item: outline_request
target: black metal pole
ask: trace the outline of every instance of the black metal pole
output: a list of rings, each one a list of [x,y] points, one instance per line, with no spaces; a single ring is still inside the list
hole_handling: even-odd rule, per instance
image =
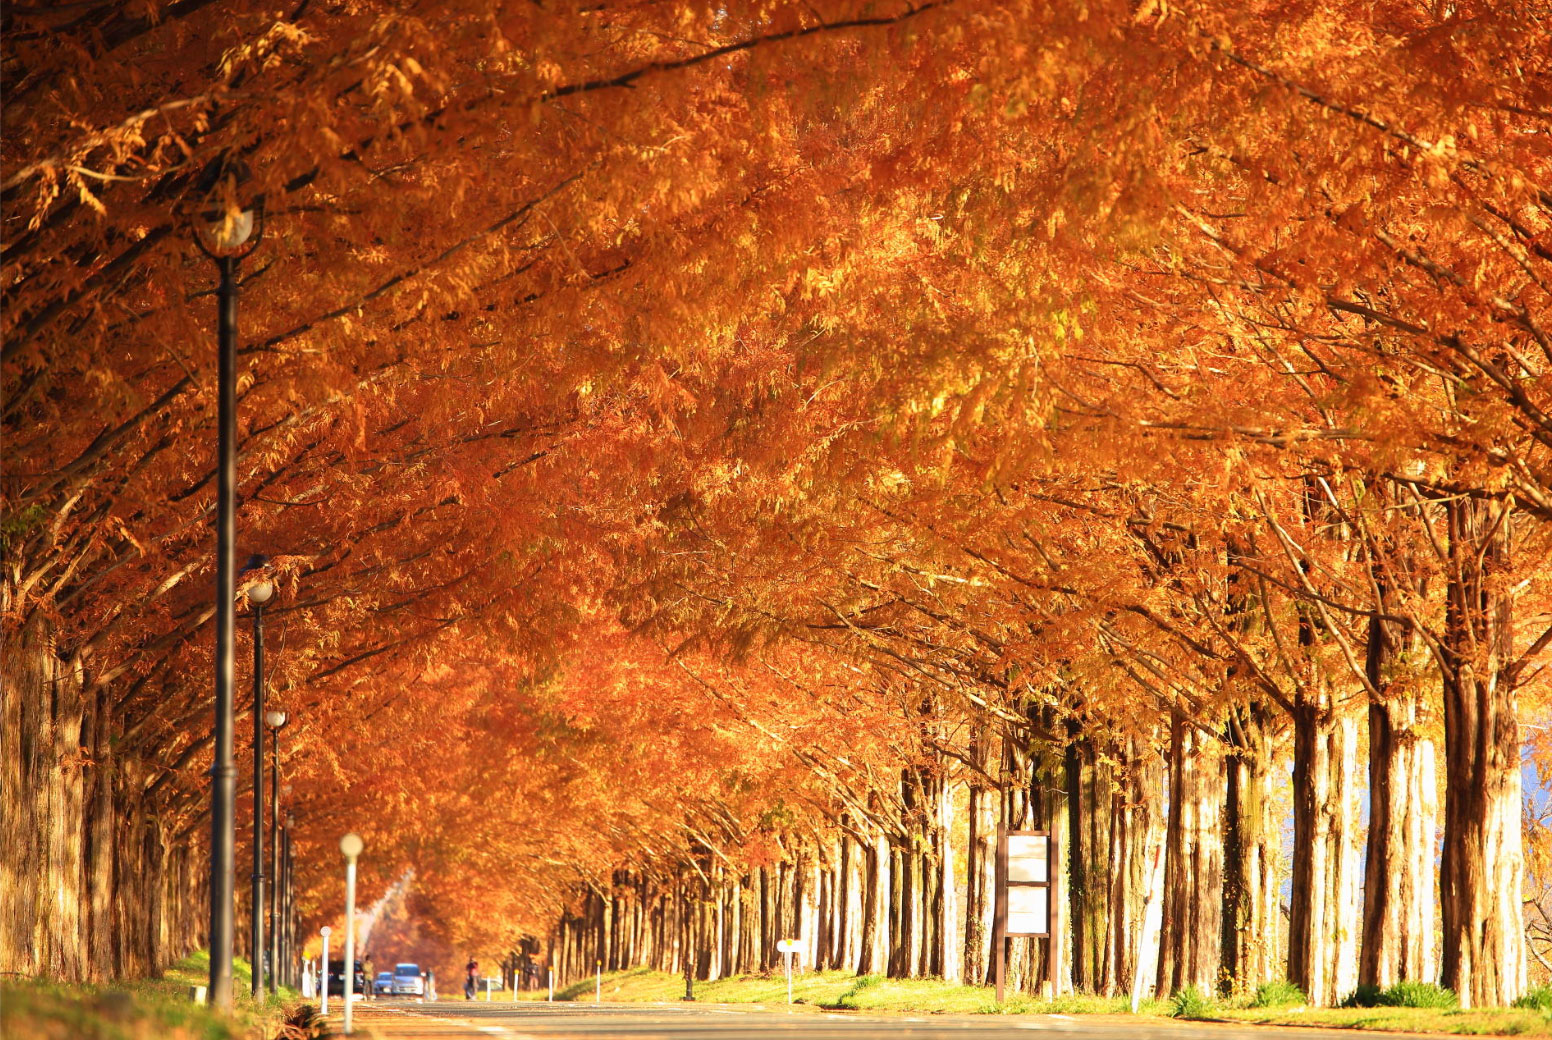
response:
[[[284,839],[285,845],[284,870],[285,884],[283,902],[284,939],[282,960],[285,966],[285,978],[292,989],[299,988],[295,970],[294,925],[294,894],[293,887],[294,865],[293,820],[288,816]]]
[[[233,966],[236,771],[234,763],[233,651],[235,620],[234,588],[235,566],[236,384],[237,259],[220,258],[218,329],[218,454],[214,753],[212,767],[212,833],[210,871],[210,934],[209,1001],[218,1009],[231,1010]]]
[[[279,819],[278,803],[280,782],[278,756],[281,727],[276,727],[271,738],[272,764],[271,789],[271,816],[270,820],[272,859],[272,873],[276,879],[276,884],[271,888],[270,897],[271,941],[270,953],[271,961],[271,987],[278,994],[281,982],[278,965],[280,964],[281,921],[280,896],[281,849],[278,835]]]
[[[251,933],[252,996],[261,1000],[264,994],[264,902],[265,880],[263,857],[264,851],[263,777],[264,719],[263,649],[262,636],[262,604],[254,603],[253,608],[253,648],[254,654],[253,677],[253,831]],[[269,969],[273,983],[275,966],[272,960]]]

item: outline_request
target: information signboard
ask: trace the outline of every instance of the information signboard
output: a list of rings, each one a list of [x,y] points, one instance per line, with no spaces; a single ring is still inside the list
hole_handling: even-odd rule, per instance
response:
[[[1054,840],[1047,831],[1005,831],[999,828],[997,847],[994,929],[995,982],[998,1003],[1003,1000],[1006,968],[1004,939],[1011,937],[1032,937],[1052,939],[1055,931],[1055,908],[1051,895],[1053,867],[1056,853]]]
[[[1047,832],[1007,832],[1003,840],[1005,900],[1005,937],[1048,937],[1050,933],[1050,890],[1051,839]]]

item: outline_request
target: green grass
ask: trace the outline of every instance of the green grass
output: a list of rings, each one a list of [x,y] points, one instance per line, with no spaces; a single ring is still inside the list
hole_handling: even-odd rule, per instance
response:
[[[1514,1002],[1514,1007],[1520,1009],[1531,1009],[1539,1011],[1545,1015],[1552,1016],[1552,986],[1546,985],[1542,985],[1534,987]]]
[[[208,953],[198,952],[174,965],[159,979],[136,980],[106,985],[69,985],[43,980],[8,978],[0,986],[0,1036],[36,1038],[40,1040],[245,1040],[256,1035],[274,1036],[288,1009],[297,1003],[297,994],[288,990],[256,1003],[249,992],[251,977],[246,960],[234,963],[235,1009],[228,1017],[193,1002],[188,995],[191,985],[204,985],[208,979]]]
[[[1258,986],[1249,1005],[1256,1008],[1281,1008],[1308,1005],[1308,999],[1305,993],[1297,986],[1286,980],[1273,980]]]
[[[1217,1009],[1211,999],[1203,995],[1198,988],[1193,985],[1186,987],[1173,996],[1169,1004],[1169,1013],[1171,1017],[1183,1019],[1203,1019],[1212,1017]]]
[[[1074,995],[1047,1001],[1014,993],[999,1007],[991,988],[961,985],[931,978],[893,979],[872,975],[858,977],[846,971],[794,973],[793,994],[795,1004],[841,1010],[935,1013],[1121,1013],[1129,1009],[1127,1000]],[[685,994],[683,977],[640,967],[602,975],[602,999],[608,1001],[679,1002]],[[776,972],[694,983],[696,1001],[785,1005],[787,994],[785,974]],[[555,991],[557,1000],[591,1001],[595,996],[595,979],[591,977]],[[1149,1000],[1143,1009],[1148,1013],[1159,1013],[1162,1005]],[[546,993],[523,994],[523,999],[545,1000]]]

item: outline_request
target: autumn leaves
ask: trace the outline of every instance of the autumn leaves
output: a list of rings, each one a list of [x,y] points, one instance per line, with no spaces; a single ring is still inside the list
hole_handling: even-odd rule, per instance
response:
[[[560,11],[450,2],[415,17],[390,5],[300,5],[281,19],[257,5],[174,5],[160,22],[13,12],[5,195],[6,623],[58,641],[114,755],[157,778],[113,804],[181,835],[202,812],[211,430],[208,273],[167,219],[188,169],[235,150],[269,191],[267,240],[246,273],[240,547],[290,561],[272,617],[278,698],[298,714],[294,784],[319,843],[363,803],[398,840],[380,870],[521,878],[515,886],[451,885],[446,930],[469,939],[548,924],[578,877],[601,892],[617,868],[675,876],[710,853],[723,879],[829,857],[830,881],[831,957],[911,969],[968,970],[987,962],[976,856],[945,803],[989,825],[1037,821],[1090,835],[1068,897],[1092,937],[1124,935],[1159,884],[1214,907],[1207,917],[1164,917],[1160,961],[1139,966],[1120,940],[1058,950],[1068,978],[1101,989],[1146,970],[1163,986],[1251,984],[1288,971],[1315,998],[1437,971],[1477,1004],[1514,995],[1527,959],[1516,914],[1519,712],[1543,701],[1552,351],[1546,333],[1550,165],[1536,84],[1545,24],[1489,9],[1467,20],[1401,4],[1260,12],[1219,4],[1136,12],[1130,4],[621,5]],[[934,888],[964,888],[959,921],[921,928]],[[903,868],[920,909],[881,927]],[[463,825],[474,813],[523,838],[479,845]],[[1448,808],[1424,812],[1438,748]],[[1430,845],[1440,826],[1448,853],[1437,900]],[[1288,931],[1277,906],[1284,871],[1296,879]],[[1281,863],[1283,820],[1301,837]]]

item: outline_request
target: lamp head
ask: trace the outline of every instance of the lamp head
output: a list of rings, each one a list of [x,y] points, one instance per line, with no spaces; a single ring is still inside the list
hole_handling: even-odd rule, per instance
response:
[[[244,574],[255,571],[260,572],[256,578],[247,588],[246,593],[249,602],[256,606],[262,606],[273,597],[276,587],[269,574],[270,559],[262,554],[252,554],[241,568]]]
[[[288,717],[286,712],[278,710],[270,710],[265,713],[264,721],[266,725],[273,730],[278,730],[284,726],[288,721]]]
[[[360,836],[351,831],[340,839],[340,850],[348,860],[354,860],[360,855],[364,848],[364,843]]]
[[[214,259],[240,259],[253,251],[262,237],[264,205],[264,196],[256,191],[247,167],[240,160],[223,155],[213,160],[202,173],[199,184],[203,196],[191,215],[194,235],[201,249]]]
[[[332,934],[332,927],[325,925],[320,928],[320,935],[326,938]]]

